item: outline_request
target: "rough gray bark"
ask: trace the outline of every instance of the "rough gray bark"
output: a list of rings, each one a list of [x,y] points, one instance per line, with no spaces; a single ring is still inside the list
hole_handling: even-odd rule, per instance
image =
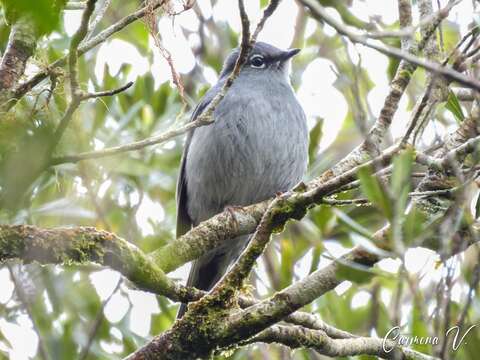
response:
[[[0,63],[0,106],[11,99],[13,93],[12,90],[17,84],[24,73],[28,59],[32,56],[36,47],[36,43],[38,39],[38,35],[32,22],[27,18],[20,18],[12,25],[7,46]]]

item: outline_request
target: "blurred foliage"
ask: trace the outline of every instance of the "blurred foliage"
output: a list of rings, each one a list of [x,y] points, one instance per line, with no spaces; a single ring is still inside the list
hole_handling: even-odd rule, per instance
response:
[[[15,23],[20,17],[28,17],[32,19],[39,34],[47,34],[56,29],[59,24],[61,16],[61,13],[68,0],[1,0],[0,3],[2,5],[7,23],[11,25]]]
[[[5,223],[28,223],[44,227],[86,225],[113,231],[149,253],[174,238],[175,223],[175,184],[184,138],[177,138],[164,145],[97,160],[46,168],[45,164],[54,131],[69,102],[68,78],[62,69],[56,69],[53,76],[39,85],[2,118],[0,125],[0,222]],[[24,284],[29,283],[28,304],[23,303],[16,292],[0,304],[0,320],[25,327],[34,326],[50,359],[77,359],[92,338],[87,359],[121,358],[172,325],[177,305],[161,297],[152,297],[158,309],[151,311],[133,293],[131,284],[123,281],[115,290],[109,279],[101,285],[111,290],[107,297],[95,285],[94,276],[103,273],[97,266],[20,266],[13,265]],[[412,152],[406,151],[395,159],[390,182],[372,176],[372,169],[364,169],[360,174],[361,187],[336,195],[337,200],[366,197],[374,206],[314,207],[303,221],[289,224],[285,232],[276,236],[251,279],[259,296],[268,296],[323,266],[333,257],[359,243],[379,252],[372,240],[372,233],[383,226],[386,219],[395,220],[401,228],[404,244],[415,248],[430,229],[415,209],[403,217],[407,194],[413,187],[409,174],[419,170],[412,165]],[[441,315],[431,311],[437,307],[436,288],[438,280],[419,285],[425,273],[411,273],[401,268],[389,273],[378,265],[372,269],[356,268],[344,263],[338,274],[351,285],[328,293],[306,307],[332,325],[359,335],[384,334],[401,320],[405,333],[433,335]],[[306,179],[311,179],[338,161],[363,139],[360,128],[371,125],[380,108],[372,108],[369,97],[376,86],[368,58],[357,56],[340,37],[328,31],[323,24],[311,23],[305,12],[299,12],[309,29],[298,27],[296,36],[304,50],[293,62],[292,77],[296,89],[301,88],[305,71],[315,59],[327,60],[336,77],[333,86],[347,102],[348,110],[339,130],[327,148],[320,146],[332,121],[316,115],[310,116],[310,167]],[[153,68],[135,79],[134,87],[121,94],[83,103],[73,118],[54,155],[72,154],[132,142],[165,130],[174,124],[182,105],[177,91],[171,82],[158,83],[153,75],[158,69]],[[191,35],[192,50],[197,60],[192,70],[182,75],[188,102],[193,107],[209,87],[206,74],[219,74],[224,56],[238,43],[238,34],[229,23],[201,17],[198,32],[183,28],[185,36]],[[64,55],[70,43],[64,22],[63,1],[33,0],[29,1],[1,0],[9,23],[28,11],[43,34],[52,33],[39,42],[31,67],[41,69]],[[133,65],[125,61],[116,69],[98,61],[99,46],[78,59],[81,88],[98,91],[119,88],[130,79]],[[217,359],[321,359],[310,350],[289,351],[280,346],[259,344],[218,355]],[[133,46],[152,67],[156,50],[144,25],[140,20],[112,37]],[[359,29],[369,29],[372,24],[355,16],[350,1],[320,1],[348,24]],[[437,115],[439,125],[450,125],[462,120],[467,109],[452,95]],[[97,28],[103,29],[138,8],[138,1],[114,1]],[[459,302],[453,302],[449,310],[452,319],[456,319],[462,311],[465,300],[465,286],[471,281],[475,261],[465,262],[456,280],[463,286]],[[480,351],[480,332],[472,332],[466,345],[458,350],[458,359],[475,359]],[[445,51],[452,49],[459,37],[458,26],[447,21],[442,28]],[[408,88],[409,109],[424,88],[425,77],[419,71]],[[6,358],[13,341],[4,335],[0,321],[0,358]],[[479,299],[474,297],[467,318],[472,323],[478,322]],[[8,26],[0,21],[0,50],[6,47]],[[399,62],[391,59],[386,76],[391,79]],[[131,328],[142,312],[143,332]],[[116,304],[116,317],[106,310],[109,304]],[[395,29],[395,24],[380,24],[386,29]],[[32,324],[24,320],[28,307]],[[317,104],[334,107],[338,104]],[[398,40],[390,45],[399,46]]]
[[[465,118],[462,108],[459,101],[457,97],[453,91],[449,91],[449,92],[445,107],[453,114],[455,118],[458,122],[462,122]]]

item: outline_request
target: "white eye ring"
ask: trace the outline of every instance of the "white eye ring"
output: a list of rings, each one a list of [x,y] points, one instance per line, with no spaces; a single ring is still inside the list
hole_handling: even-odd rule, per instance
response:
[[[265,60],[263,56],[258,54],[256,55],[251,56],[250,61],[250,66],[254,68],[265,68],[266,66]]]

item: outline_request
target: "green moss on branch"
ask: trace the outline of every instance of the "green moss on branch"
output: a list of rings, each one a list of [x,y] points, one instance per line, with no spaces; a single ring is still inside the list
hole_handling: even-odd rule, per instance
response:
[[[91,262],[106,266],[118,271],[131,281],[139,288],[166,296],[173,300],[183,300],[192,299],[193,295],[184,288],[180,287],[167,277],[161,269],[156,265],[138,248],[119,237],[109,232],[98,230],[92,227],[80,227],[44,229],[27,225],[0,225],[0,263],[10,259],[20,259],[26,263],[35,261],[44,264],[83,264]]]

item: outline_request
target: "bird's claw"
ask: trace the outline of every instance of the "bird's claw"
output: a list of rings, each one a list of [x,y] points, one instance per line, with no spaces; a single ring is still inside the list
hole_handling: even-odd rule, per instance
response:
[[[238,228],[239,224],[235,215],[235,211],[241,210],[242,208],[242,206],[228,205],[223,209],[229,213],[232,219],[234,226]]]

